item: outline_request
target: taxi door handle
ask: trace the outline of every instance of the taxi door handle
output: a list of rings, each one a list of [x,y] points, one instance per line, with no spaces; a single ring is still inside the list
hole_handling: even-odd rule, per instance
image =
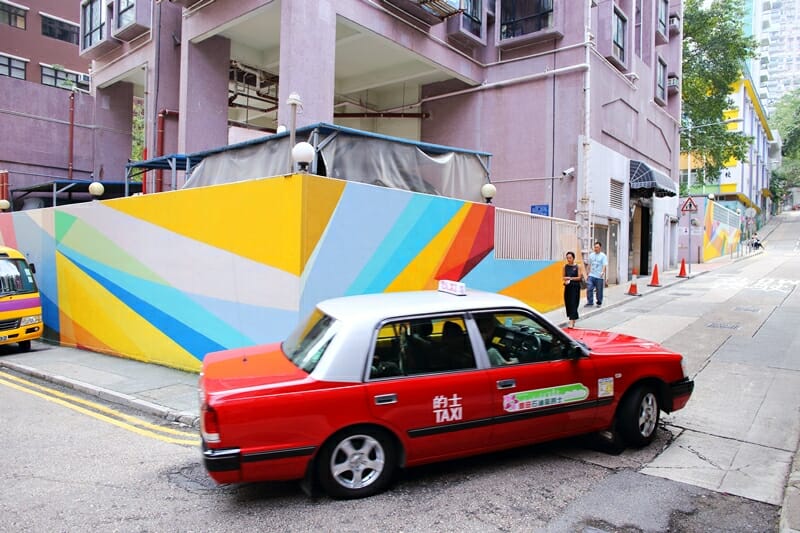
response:
[[[516,387],[516,383],[514,379],[503,379],[505,380],[501,380],[497,381],[497,388],[500,390],[512,388]]]
[[[388,394],[378,395],[374,397],[375,403],[377,405],[385,405],[397,403],[397,395],[393,393]]]

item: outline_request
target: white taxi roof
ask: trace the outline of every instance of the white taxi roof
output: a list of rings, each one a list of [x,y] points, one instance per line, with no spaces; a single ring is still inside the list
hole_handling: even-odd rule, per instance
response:
[[[331,299],[319,303],[318,308],[325,313],[337,319],[348,321],[368,322],[375,323],[386,318],[428,314],[454,312],[487,308],[514,307],[530,309],[526,304],[512,297],[488,292],[468,290],[466,295],[459,296],[434,290],[424,291],[392,292],[350,296]]]

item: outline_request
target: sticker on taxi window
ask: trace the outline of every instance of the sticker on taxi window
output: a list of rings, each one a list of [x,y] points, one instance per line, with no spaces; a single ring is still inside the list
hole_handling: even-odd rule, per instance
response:
[[[552,406],[580,401],[586,399],[589,393],[589,389],[580,383],[576,383],[566,385],[513,393],[503,396],[503,409],[508,412],[512,412],[528,410]]]
[[[433,398],[433,412],[436,419],[436,423],[449,422],[462,420],[463,416],[463,407],[461,403],[462,399],[456,394],[449,397],[442,395],[437,396]]]
[[[598,397],[609,397],[614,396],[614,377],[610,377],[606,378],[598,378]]]

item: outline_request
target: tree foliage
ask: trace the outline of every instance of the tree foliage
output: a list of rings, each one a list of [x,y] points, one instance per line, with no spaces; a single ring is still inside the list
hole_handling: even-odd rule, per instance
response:
[[[785,95],[779,100],[770,122],[773,130],[779,132],[782,142],[781,152],[783,157],[781,167],[772,173],[770,184],[770,189],[774,200],[779,206],[792,187],[800,187],[800,88]]]
[[[744,0],[714,0],[709,3],[705,0],[685,0],[684,7],[683,74],[682,88],[683,94],[683,108],[681,146],[683,151],[688,151],[690,143],[692,152],[706,171],[697,175],[701,183],[704,175],[717,177],[725,162],[731,158],[745,160],[751,139],[735,131],[729,131],[726,124],[717,124],[725,120],[725,112],[733,106],[730,97],[733,84],[741,79],[744,62],[755,56],[756,42],[752,37],[745,35],[743,25],[745,14]]]
[[[771,122],[772,127],[779,132],[782,140],[782,156],[796,159],[800,159],[800,88],[784,95],[777,103]]]

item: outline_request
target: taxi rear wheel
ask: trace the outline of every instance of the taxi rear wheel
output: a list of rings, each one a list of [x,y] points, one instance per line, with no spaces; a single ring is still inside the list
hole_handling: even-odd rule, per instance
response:
[[[342,499],[351,499],[367,497],[383,491],[391,481],[397,463],[395,447],[391,438],[383,431],[373,428],[353,428],[338,434],[328,441],[322,449],[317,465],[320,484],[331,497]]]
[[[639,386],[624,398],[620,406],[617,416],[616,426],[624,441],[631,447],[640,448],[648,445],[654,440],[660,414],[660,408],[657,393],[649,386]]]

